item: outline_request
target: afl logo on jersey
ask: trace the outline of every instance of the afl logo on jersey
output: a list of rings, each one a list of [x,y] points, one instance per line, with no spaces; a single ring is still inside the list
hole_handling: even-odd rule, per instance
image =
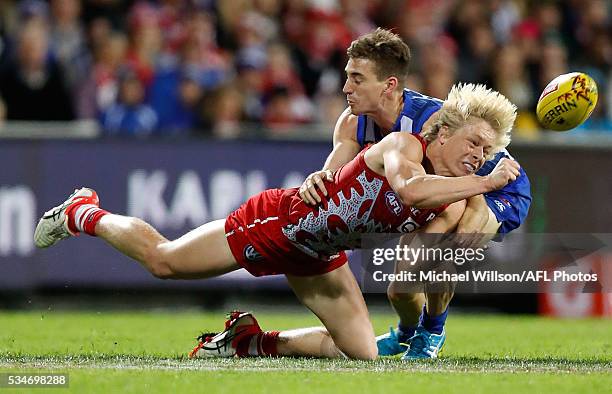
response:
[[[244,249],[243,253],[245,258],[250,261],[254,262],[255,261],[262,260],[263,256],[257,252],[251,244],[248,244]]]
[[[395,214],[396,216],[400,216],[403,210],[403,207],[398,197],[395,192],[391,191],[387,191],[385,194],[385,198],[386,204],[389,210]]]

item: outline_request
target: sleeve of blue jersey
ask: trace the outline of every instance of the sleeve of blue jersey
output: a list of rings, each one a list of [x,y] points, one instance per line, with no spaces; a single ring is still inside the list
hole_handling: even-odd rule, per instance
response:
[[[520,175],[516,180],[500,190],[485,194],[485,199],[489,207],[501,224],[498,233],[503,235],[519,227],[524,221],[527,215],[532,200],[531,196],[529,179],[523,169],[520,169]]]

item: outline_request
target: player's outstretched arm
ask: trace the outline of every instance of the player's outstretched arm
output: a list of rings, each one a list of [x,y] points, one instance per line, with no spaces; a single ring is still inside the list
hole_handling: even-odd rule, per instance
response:
[[[333,149],[327,158],[322,170],[314,172],[307,177],[301,186],[299,192],[300,198],[307,204],[315,205],[321,202],[320,192],[324,196],[328,196],[324,181],[333,181],[333,172],[354,158],[360,152],[360,146],[356,140],[357,120],[357,116],[351,114],[349,107],[340,116],[335,127],[333,137]]]
[[[519,174],[519,165],[514,160],[502,159],[491,173],[486,176],[471,175],[458,177],[449,177],[427,174],[421,164],[423,157],[421,144],[415,137],[405,133],[393,133],[385,138],[366,153],[366,162],[372,169],[380,171],[386,176],[391,186],[398,195],[404,205],[412,206],[418,208],[432,208],[456,202],[470,197],[502,188],[508,183],[516,179]]]

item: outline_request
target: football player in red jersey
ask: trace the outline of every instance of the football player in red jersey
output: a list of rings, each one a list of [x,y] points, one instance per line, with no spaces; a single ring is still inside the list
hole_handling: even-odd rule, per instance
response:
[[[295,189],[271,189],[254,196],[225,219],[208,223],[171,242],[148,224],[137,218],[112,214],[100,208],[97,193],[89,188],[79,189],[62,204],[46,212],[39,222],[34,237],[37,247],[48,247],[67,237],[83,232],[103,239],[122,253],[138,261],[156,277],[167,279],[195,279],[212,277],[244,268],[255,276],[285,274],[296,295],[321,321],[325,327],[285,331],[263,331],[250,313],[232,313],[223,332],[215,335],[204,335],[190,355],[194,357],[223,356],[291,355],[372,359],[378,354],[373,331],[362,294],[346,262],[345,250],[359,247],[362,234],[403,232],[407,221],[419,226],[432,225],[442,229],[454,227],[463,213],[466,198],[502,188],[518,176],[520,168],[515,161],[504,158],[488,176],[474,175],[487,158],[507,146],[517,108],[500,94],[480,85],[467,84],[454,87],[441,110],[443,115],[427,132],[417,136],[407,133],[391,133],[379,143],[366,148],[334,174],[334,179],[326,184],[328,194],[317,207],[304,203]],[[403,209],[393,209],[385,200],[390,192],[402,203]],[[419,208],[418,216],[410,207]]]
[[[333,149],[328,156],[321,170],[309,175],[301,186],[299,194],[306,203],[317,205],[326,194],[325,179],[331,179],[333,172],[352,159],[369,143],[376,143],[389,134],[394,132],[418,134],[427,131],[440,118],[442,101],[404,87],[409,72],[410,50],[406,43],[397,35],[388,30],[379,28],[354,40],[347,50],[348,60],[345,70],[347,78],[343,88],[349,106],[338,118],[333,134]],[[444,343],[446,335],[444,327],[453,292],[416,293],[402,289],[395,282],[391,282],[387,292],[390,303],[399,316],[399,323],[387,333],[376,338],[380,356],[404,353],[403,359],[434,358]],[[526,217],[531,200],[529,179],[522,168],[516,181],[510,183],[500,190],[469,198],[464,213],[454,231],[457,247],[482,247],[497,234],[501,236],[519,227]],[[487,175],[493,170],[501,158],[511,158],[505,149],[489,159],[478,171],[477,175]]]

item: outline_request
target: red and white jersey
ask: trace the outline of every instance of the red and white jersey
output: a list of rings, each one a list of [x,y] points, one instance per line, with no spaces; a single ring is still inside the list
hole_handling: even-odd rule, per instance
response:
[[[417,209],[402,205],[398,196],[392,189],[386,178],[376,173],[366,165],[364,157],[367,147],[352,160],[337,171],[332,182],[326,182],[325,186],[328,192],[328,197],[322,197],[322,202],[316,206],[308,205],[301,200],[296,188],[288,191],[283,195],[280,204],[280,214],[284,214],[282,232],[298,249],[312,257],[325,260],[333,257],[341,251],[360,247],[363,234],[382,233],[409,233],[429,222],[445,209],[447,205],[432,209]],[[425,142],[418,136],[414,136],[421,141],[425,153]]]

